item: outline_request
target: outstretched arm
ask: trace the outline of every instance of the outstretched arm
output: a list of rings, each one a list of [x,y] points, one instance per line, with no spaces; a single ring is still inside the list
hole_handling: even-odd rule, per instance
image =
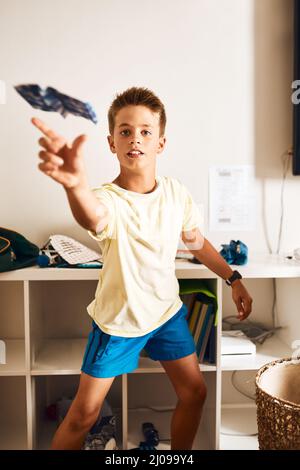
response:
[[[38,155],[42,161],[38,166],[41,171],[63,186],[66,192],[72,213],[75,219],[83,228],[98,233],[107,225],[109,217],[108,209],[94,195],[89,187],[84,163],[83,152],[83,145],[86,140],[86,135],[79,136],[69,145],[65,138],[48,127],[44,122],[36,118],[32,118],[32,124],[41,131],[44,136],[39,139],[39,143],[42,148]]]

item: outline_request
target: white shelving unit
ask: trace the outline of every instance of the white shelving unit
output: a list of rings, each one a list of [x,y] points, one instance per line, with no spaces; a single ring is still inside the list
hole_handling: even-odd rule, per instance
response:
[[[228,406],[224,405],[222,406],[221,421],[222,423],[220,439],[220,448],[226,450],[233,450],[240,449],[255,450],[259,450],[257,435],[256,408],[254,404],[247,405],[243,404],[243,405],[238,404],[238,405]]]
[[[62,397],[73,397],[77,389],[82,359],[91,323],[86,307],[92,299],[96,289],[99,271],[95,269],[72,269],[32,267],[0,274],[0,338],[6,343],[6,364],[0,364],[0,449],[47,449],[57,424],[44,413],[47,407]],[[256,371],[264,364],[280,357],[291,355],[290,343],[297,323],[297,302],[290,299],[299,294],[300,263],[273,255],[251,258],[246,266],[238,268],[244,277],[244,281],[258,306],[252,316],[267,324],[270,320],[270,307],[272,303],[272,277],[281,282],[281,293],[292,287],[279,309],[284,310],[286,302],[289,308],[285,328],[269,339],[259,348],[254,358],[221,357],[220,347],[222,322],[218,321],[216,357],[215,364],[200,364],[208,389],[208,396],[201,424],[194,445],[194,449],[249,448],[257,447],[257,437],[245,435],[254,433],[256,414],[255,405],[231,390],[229,376],[234,371]],[[142,439],[141,422],[151,421],[158,427],[162,441],[160,449],[170,448],[169,434],[172,410],[176,404],[176,396],[160,363],[141,356],[137,371],[116,378],[107,397],[117,415],[119,448],[128,449],[136,447]],[[231,289],[219,278],[204,266],[193,264],[186,260],[176,260],[176,274],[179,279],[206,279],[210,287],[217,294],[219,308],[218,315],[219,320],[225,315],[236,313],[230,294]],[[249,429],[246,433],[245,423],[249,424]]]

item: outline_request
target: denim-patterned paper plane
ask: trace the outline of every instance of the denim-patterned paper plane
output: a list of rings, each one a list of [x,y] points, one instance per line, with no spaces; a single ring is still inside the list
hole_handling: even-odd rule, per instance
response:
[[[19,94],[33,107],[46,111],[50,111],[59,112],[65,118],[69,113],[89,119],[96,124],[98,121],[96,113],[90,103],[81,101],[64,94],[51,87],[43,89],[38,84],[28,84],[24,85],[19,85],[14,87]]]

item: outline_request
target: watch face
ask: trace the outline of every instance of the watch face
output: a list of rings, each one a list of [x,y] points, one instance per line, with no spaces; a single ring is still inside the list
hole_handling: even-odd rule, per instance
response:
[[[232,275],[226,282],[228,285],[231,285],[233,281],[237,280],[235,279],[240,279],[242,278],[241,274],[237,271],[234,271]]]

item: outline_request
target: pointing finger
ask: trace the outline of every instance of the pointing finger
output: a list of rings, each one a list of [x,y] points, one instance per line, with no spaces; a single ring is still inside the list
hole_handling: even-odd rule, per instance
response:
[[[34,117],[34,118],[31,119],[32,124],[36,127],[46,136],[52,140],[61,139],[61,136],[56,133],[45,124],[44,122],[39,119]]]

